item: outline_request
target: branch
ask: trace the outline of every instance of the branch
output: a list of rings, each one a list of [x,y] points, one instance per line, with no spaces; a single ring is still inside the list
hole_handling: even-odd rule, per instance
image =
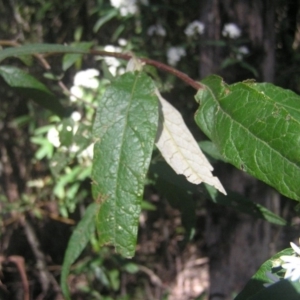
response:
[[[10,262],[15,264],[19,272],[21,279],[21,280],[23,287],[23,291],[24,295],[23,296],[23,300],[29,300],[30,298],[29,284],[28,281],[25,268],[25,262],[23,257],[15,255],[14,255],[7,257],[7,262]]]
[[[35,257],[36,261],[36,268],[38,272],[41,285],[42,293],[38,299],[44,299],[44,295],[46,295],[49,290],[52,284],[52,289],[58,294],[60,293],[60,289],[55,279],[52,274],[48,271],[47,267],[46,258],[44,254],[41,250],[40,244],[35,232],[33,228],[28,221],[23,218],[20,221],[20,222],[24,229],[27,240]]]
[[[158,61],[146,58],[137,58],[141,61],[148,65],[151,65],[155,67],[171,74],[177,77],[192,87],[197,90],[205,88],[204,86],[191,78],[186,74],[176,69]],[[110,52],[99,50],[94,50],[93,49],[86,53],[88,54],[113,57],[120,59],[129,60],[133,57],[133,55],[125,54],[117,52]],[[50,66],[41,54],[33,54],[40,62],[46,70],[50,70],[51,68]],[[10,46],[17,47],[21,45],[15,41],[5,40],[0,40],[0,46]],[[58,82],[63,90],[66,90],[63,83],[60,81]],[[56,53],[50,53],[53,54],[58,54]],[[72,53],[71,51],[68,53]]]
[[[146,58],[138,58],[138,59],[146,64],[151,65],[157,68],[167,72],[177,77],[183,81],[197,90],[205,88],[203,86],[203,85],[197,82],[191,78],[186,74],[176,69],[158,61]],[[115,52],[110,52],[99,50],[90,50],[90,54],[95,55],[108,56],[126,60],[130,60],[133,56],[133,55],[126,54]]]

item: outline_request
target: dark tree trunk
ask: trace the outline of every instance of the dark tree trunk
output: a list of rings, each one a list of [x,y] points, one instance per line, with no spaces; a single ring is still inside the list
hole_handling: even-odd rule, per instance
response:
[[[218,41],[221,37],[220,33],[221,23],[219,5],[219,0],[206,0],[201,2],[201,6],[200,19],[205,25],[205,31],[204,35],[203,40]],[[207,45],[201,45],[200,60],[200,78],[203,78],[213,73],[217,73],[219,70],[219,66],[221,62],[220,48],[215,46]]]
[[[254,219],[249,216],[238,213],[236,211],[215,205],[209,203],[206,231],[206,239],[210,262],[210,300],[227,299],[233,299],[233,292],[239,292],[261,264],[272,254],[272,228],[270,224],[264,221]],[[274,20],[275,6],[274,1],[269,1],[256,0],[252,1],[232,0],[201,1],[200,19],[206,26],[204,40],[217,42],[222,38],[221,33],[225,23],[235,23],[242,31],[242,38],[248,39],[248,45],[251,51],[249,64],[259,71],[259,79],[265,81],[273,81],[275,66],[275,25]],[[277,192],[244,173],[224,164],[219,176],[221,180],[228,188],[241,194],[247,198],[259,203],[273,210],[278,206],[280,196]],[[232,82],[246,79],[249,74],[239,67],[235,67],[229,70],[220,68],[222,62],[228,54],[226,47],[202,45],[200,52],[200,72],[201,78],[213,73],[217,73]]]
[[[232,209],[209,203],[206,230],[206,239],[210,263],[210,292],[211,300],[226,299],[230,300],[233,299],[233,293],[239,292],[261,264],[274,253],[273,229],[271,224],[265,221],[256,219],[250,216],[239,213]],[[229,190],[237,192],[246,198],[258,202],[278,214],[278,204],[280,200],[279,194],[271,188],[242,172],[228,165],[223,167],[219,175],[220,180]]]
[[[235,23],[242,31],[242,38],[246,40],[245,44],[250,47],[250,55],[247,62],[257,70],[259,74],[258,80],[264,81],[273,82],[275,70],[275,50],[276,46],[275,39],[275,13],[276,1],[272,1],[268,0],[264,1],[260,0],[247,1],[237,0],[214,0],[201,3],[200,19],[205,25],[204,41],[217,42],[222,38],[221,32],[225,23]],[[227,58],[228,53],[227,49],[218,45],[201,45],[200,56],[200,74],[201,78],[213,73],[217,73],[224,76],[228,80],[233,82],[253,77],[253,74],[240,67],[231,68],[229,73],[227,69],[221,69],[221,65],[225,58]]]

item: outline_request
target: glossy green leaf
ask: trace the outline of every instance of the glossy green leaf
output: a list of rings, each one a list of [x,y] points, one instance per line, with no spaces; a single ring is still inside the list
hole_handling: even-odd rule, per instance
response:
[[[246,299],[251,300],[269,300],[267,299],[276,300],[299,300],[300,298],[300,283],[298,282],[294,282],[287,280],[281,280],[273,285],[266,289],[261,290],[260,292],[253,296],[249,298]]]
[[[215,144],[223,157],[230,163],[272,186],[284,195],[293,199],[300,200],[300,185],[298,179],[300,175],[300,97],[291,91],[280,88],[268,83],[261,84],[250,81],[229,85],[225,84],[219,76],[210,76],[203,81],[205,88],[198,91],[196,98],[200,105],[194,117],[198,125],[203,131]]]
[[[62,65],[62,69],[65,71],[69,68],[77,61],[81,58],[83,54],[73,53],[68,53],[64,55]],[[82,42],[80,43],[74,43],[70,46],[77,48],[75,49],[82,49],[83,51],[87,51],[92,47],[93,43],[91,42]]]
[[[0,74],[9,86],[13,87],[34,88],[50,94],[51,93],[46,86],[30,75],[22,70],[16,67],[6,65],[2,65],[1,67],[0,65]]]
[[[209,157],[213,159],[213,161],[221,161],[226,162],[220,153],[218,149],[217,149],[215,144],[210,141],[202,141],[198,143],[202,151],[208,155]],[[212,164],[212,161],[211,162]]]
[[[114,9],[112,9],[104,13],[104,16],[98,19],[98,20],[95,24],[93,28],[93,32],[95,33],[99,31],[99,30],[102,26],[113,18],[118,15],[118,10]]]
[[[60,176],[60,172],[69,164],[72,159],[68,153],[64,152],[56,152],[53,156],[50,161],[50,170],[53,176],[57,178]]]
[[[143,73],[126,73],[115,80],[112,85],[108,88],[99,103],[94,124],[93,134],[96,141],[94,148],[94,155],[92,175],[93,183],[93,197],[102,202],[98,217],[98,229],[101,244],[112,243],[115,247],[117,252],[126,257],[132,257],[135,251],[139,216],[144,182],[150,161],[158,124],[158,100],[154,93],[155,87],[151,79]]]
[[[73,132],[74,122],[72,118],[64,118],[61,123],[62,127],[60,131],[59,132],[59,140],[62,146],[70,147],[73,141]]]
[[[214,203],[224,205],[230,207],[239,211],[240,212],[245,213],[252,216],[256,218],[263,219],[271,223],[283,226],[287,224],[286,220],[277,215],[262,205],[249,200],[238,194],[228,190],[228,194],[229,195],[225,196],[217,192],[215,188],[206,184],[204,184],[209,194],[211,199]]]
[[[57,44],[29,44],[24,46],[16,47],[12,47],[4,48],[6,49],[0,51],[0,62],[6,58],[11,57],[18,57],[26,55],[38,54],[47,53],[81,53],[83,54],[88,52],[84,50],[79,48],[68,46],[61,45]]]
[[[268,273],[266,272],[271,272],[277,269],[276,266],[278,266],[278,262],[280,261],[280,256],[285,255],[292,255],[293,251],[290,247],[276,254],[271,258],[262,264],[258,270],[255,274],[246,285],[242,291],[238,295],[234,300],[246,300],[254,299],[252,300],[256,299],[251,297],[253,297],[272,287],[272,286],[267,288],[263,285],[266,284],[272,283],[271,281],[266,274]],[[285,299],[289,300],[289,298],[283,298],[281,299]],[[273,298],[265,298],[266,299],[271,299],[273,300]],[[263,299],[263,298],[259,298],[259,299]]]
[[[95,229],[96,220],[95,219],[97,213],[99,209],[99,203],[93,203],[88,206],[82,220],[78,224],[73,233],[69,241],[67,249],[65,254],[64,261],[62,266],[61,279],[61,285],[62,291],[64,295],[67,299],[70,299],[69,289],[68,288],[67,281],[68,273],[69,275],[71,265],[73,264],[82,252],[88,243],[91,236],[94,233]]]
[[[0,74],[6,83],[22,96],[25,96],[31,99],[43,107],[50,110],[56,114],[60,116],[64,116],[64,108],[58,100],[56,96],[50,92],[46,86],[36,79],[22,70],[18,68],[11,66],[6,66],[2,65],[4,66],[0,66]]]

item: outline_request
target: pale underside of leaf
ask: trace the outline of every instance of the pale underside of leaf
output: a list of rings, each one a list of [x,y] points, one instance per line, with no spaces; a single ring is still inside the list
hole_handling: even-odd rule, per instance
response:
[[[212,175],[213,168],[199,147],[196,141],[187,127],[180,113],[156,91],[158,97],[160,102],[160,115],[159,126],[156,141],[156,145],[159,150],[166,161],[173,169],[177,174],[181,174],[185,176],[187,180],[194,184],[206,183],[214,187],[225,195],[226,192],[218,178]]]

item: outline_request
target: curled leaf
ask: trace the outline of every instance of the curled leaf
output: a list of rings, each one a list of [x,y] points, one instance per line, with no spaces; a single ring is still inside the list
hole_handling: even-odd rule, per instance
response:
[[[196,141],[187,127],[180,113],[168,102],[163,98],[157,90],[155,90],[160,102],[160,116],[158,132],[156,140],[156,145],[167,162],[177,174],[183,174],[191,183],[198,184],[204,182],[214,187],[224,194],[226,194],[225,190],[217,177],[212,176],[212,172],[213,168],[199,147]]]
[[[134,55],[128,62],[126,68],[126,72],[142,71],[142,70],[144,63],[136,57]]]

